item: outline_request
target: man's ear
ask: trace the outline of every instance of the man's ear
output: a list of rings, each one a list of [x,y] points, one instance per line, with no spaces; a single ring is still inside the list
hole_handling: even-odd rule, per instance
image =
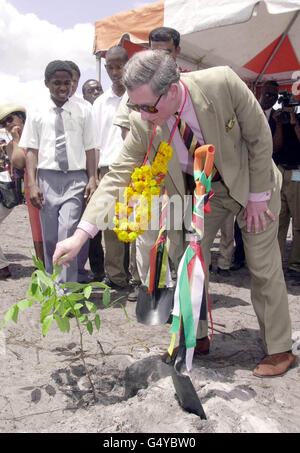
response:
[[[178,57],[181,51],[181,47],[179,45],[176,49],[176,57]]]
[[[179,89],[179,85],[176,83],[172,83],[169,91],[172,101],[173,100],[177,98]]]
[[[45,78],[44,83],[47,88],[49,88],[49,83]]]

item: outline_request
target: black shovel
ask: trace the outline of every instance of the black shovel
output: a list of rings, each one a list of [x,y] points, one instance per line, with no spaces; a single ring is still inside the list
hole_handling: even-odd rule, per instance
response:
[[[154,290],[150,293],[147,292],[147,287],[140,287],[136,307],[136,314],[138,322],[147,325],[162,325],[168,323],[173,305],[174,292],[174,288],[158,288],[160,274],[162,265],[163,255],[163,245],[157,249],[156,260]]]
[[[196,414],[202,419],[206,420],[207,419],[199,398],[197,394],[189,376],[181,374],[180,371],[185,360],[186,354],[186,348],[184,336],[184,329],[182,324],[181,329],[178,352],[175,361],[174,366],[175,367],[171,366],[171,374],[174,386],[179,403],[181,407],[190,413]]]

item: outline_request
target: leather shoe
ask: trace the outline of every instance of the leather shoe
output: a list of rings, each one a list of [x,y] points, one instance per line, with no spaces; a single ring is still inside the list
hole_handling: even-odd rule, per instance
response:
[[[274,377],[283,375],[293,364],[296,360],[296,356],[289,352],[281,352],[283,353],[278,353],[266,356],[258,366],[254,369],[253,374],[258,377]]]
[[[108,276],[105,276],[101,282],[102,283],[108,286],[112,289],[118,290],[122,290],[126,289],[126,286],[123,287],[116,284],[112,282]]]
[[[133,286],[131,292],[128,294],[127,299],[128,301],[132,302],[136,302],[138,297],[139,289],[139,287],[137,286]]]
[[[11,273],[8,266],[5,267],[1,269],[0,270],[0,279],[5,279],[11,276]]]
[[[230,277],[231,274],[230,273],[229,269],[222,269],[218,267],[217,268],[217,274],[218,274],[224,277]]]
[[[194,355],[207,355],[209,352],[210,345],[210,341],[208,337],[204,337],[204,338],[196,340],[196,344],[194,352]],[[178,351],[179,347],[175,347],[171,357],[168,352],[167,350],[161,357],[161,359],[164,363],[168,363],[176,358]]]
[[[236,271],[240,269],[245,266],[245,262],[243,261],[234,261],[231,266],[230,269],[232,271]]]

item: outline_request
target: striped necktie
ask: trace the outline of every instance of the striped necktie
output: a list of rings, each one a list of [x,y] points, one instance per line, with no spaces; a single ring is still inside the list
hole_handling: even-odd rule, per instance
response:
[[[187,149],[192,156],[194,155],[195,149],[196,149],[201,146],[197,138],[188,124],[184,119],[180,118],[178,123],[178,127],[180,134]],[[212,173],[212,182],[214,182],[220,180],[221,178],[219,173],[215,166],[214,167]],[[174,114],[175,118],[178,119],[178,114]],[[204,165],[204,160],[202,163],[202,169]]]
[[[63,109],[58,107],[54,109],[56,113],[55,124],[55,132],[56,136],[55,149],[55,160],[58,164],[59,168],[64,172],[67,172],[68,168],[69,168],[68,163],[65,134],[62,116],[61,113]]]

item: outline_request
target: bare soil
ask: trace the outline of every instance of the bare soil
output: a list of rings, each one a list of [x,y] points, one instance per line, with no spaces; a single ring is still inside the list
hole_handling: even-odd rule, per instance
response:
[[[121,306],[103,310],[100,290],[93,293],[92,300],[100,306],[101,326],[100,333],[84,336],[86,358],[98,395],[98,402],[94,402],[92,393],[79,358],[79,340],[73,319],[70,334],[64,334],[53,324],[46,338],[42,339],[38,305],[20,313],[18,324],[10,323],[0,332],[0,433],[218,433],[300,433],[300,379],[299,356],[296,365],[283,376],[271,379],[258,379],[251,372],[264,355],[256,318],[250,299],[248,269],[244,268],[226,278],[212,272],[210,288],[213,320],[215,328],[209,355],[195,359],[190,377],[203,406],[208,420],[201,420],[198,416],[184,411],[176,399],[169,366],[161,363],[160,356],[170,344],[169,325],[150,327],[137,323],[135,315],[135,303],[127,302],[126,294],[113,293],[115,297],[122,295],[130,320],[126,318]],[[1,293],[0,322],[9,307],[24,297],[34,268],[31,258],[32,242],[26,205],[20,205],[14,210],[1,226],[1,247],[11,263],[12,278],[0,282]],[[287,281],[290,312],[295,340],[300,331],[300,288]],[[213,262],[215,267],[218,245],[217,239],[213,251]]]

